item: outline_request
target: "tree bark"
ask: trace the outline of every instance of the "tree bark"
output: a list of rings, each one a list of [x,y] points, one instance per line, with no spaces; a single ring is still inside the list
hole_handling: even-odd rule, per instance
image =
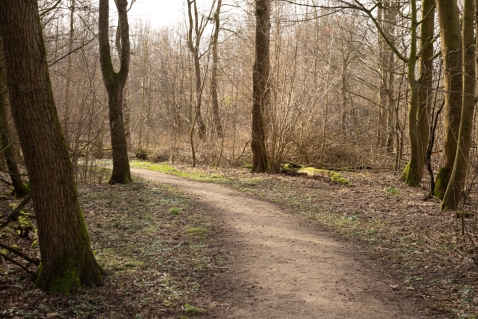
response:
[[[420,170],[419,163],[421,157],[423,157],[421,141],[418,126],[419,91],[417,82],[415,78],[416,63],[417,57],[417,26],[418,28],[416,1],[412,0],[411,3],[411,9],[410,50],[409,57],[407,60],[407,74],[410,91],[410,97],[408,118],[410,146],[410,159],[402,174],[402,177],[405,183],[410,186],[419,186],[421,181],[422,173]]]
[[[418,168],[420,173],[423,174],[425,164],[424,160],[427,149],[429,137],[429,129],[428,116],[431,103],[431,99],[433,92],[432,86],[433,82],[433,49],[435,10],[435,0],[424,0],[422,3],[422,11],[420,35],[420,54],[419,77],[418,81],[419,87],[419,97],[418,114],[417,114],[421,148],[422,148],[421,155],[418,159]],[[419,179],[421,180],[422,174]]]
[[[387,99],[386,98],[387,89],[386,87],[388,75],[388,50],[389,48],[384,38],[385,37],[379,37],[378,41],[379,57],[379,83],[378,102],[377,100],[378,108],[377,139],[376,147],[381,150],[386,145],[387,131],[387,125],[386,118],[388,117],[386,104]],[[389,36],[387,23],[384,18],[386,16],[382,4],[377,9],[377,20],[388,37]],[[385,6],[388,1],[386,1]]]
[[[444,121],[445,133],[442,157],[436,180],[434,195],[442,200],[449,182],[455,160],[456,155],[461,113],[462,95],[462,72],[461,33],[458,7],[456,1],[446,0],[437,0],[438,10],[438,17],[440,28],[441,44],[442,54],[444,61],[444,74],[445,108]]]
[[[12,184],[16,197],[20,198],[26,196],[29,192],[21,177],[15,158],[15,151],[11,139],[11,135],[8,120],[8,91],[6,81],[6,76],[2,44],[1,39],[0,40],[0,124],[1,144]]]
[[[253,155],[252,172],[264,172],[268,170],[268,165],[265,141],[266,143],[264,124],[264,112],[269,107],[270,99],[269,77],[270,69],[270,59],[269,55],[270,41],[270,5],[269,0],[256,0],[256,33],[255,56],[255,60],[253,72],[253,95],[252,118],[252,135],[251,146]]]
[[[70,130],[69,126],[71,118],[70,117],[70,113],[71,99],[70,94],[72,78],[72,64],[73,54],[71,54],[73,49],[74,35],[74,17],[76,6],[75,0],[71,0],[70,15],[70,26],[68,44],[68,55],[66,75],[65,92],[65,102],[63,122],[63,128],[65,137],[68,143],[70,143]]]
[[[211,88],[212,110],[215,128],[216,133],[218,137],[223,137],[223,128],[222,128],[219,110],[218,91],[218,82],[217,78],[218,68],[218,42],[220,26],[220,12],[222,4],[222,0],[218,0],[218,1],[214,15],[214,31],[212,41],[212,53],[211,78]]]
[[[206,25],[203,21],[199,22],[196,0],[187,0],[189,28],[188,33],[188,46],[193,58],[195,72],[196,86],[196,113],[194,117],[198,127],[198,133],[200,138],[203,139],[206,133],[206,127],[202,115],[202,99],[203,85],[201,77],[201,72],[199,51],[200,41]],[[195,38],[193,42],[193,29]],[[192,130],[194,130],[193,126]]]
[[[108,94],[109,112],[109,117],[113,158],[113,171],[109,183],[121,183],[126,184],[132,182],[127,151],[127,146],[123,115],[123,92],[128,75],[130,58],[129,28],[127,14],[127,0],[115,0],[118,13],[119,24],[121,39],[120,69],[117,73],[114,69],[111,57],[111,50],[109,42],[109,0],[100,0],[99,9],[99,32],[100,60],[104,83]]]
[[[382,81],[386,81],[386,93],[387,97],[386,102],[386,127],[384,139],[386,140],[385,145],[387,152],[391,154],[393,151],[395,131],[394,104],[395,66],[395,57],[391,47],[386,44],[384,40],[384,61],[386,64],[386,75]],[[384,2],[385,8],[385,12],[384,17],[386,25],[384,30],[391,43],[395,45],[395,34],[394,30],[397,22],[397,18],[398,14],[396,1],[391,0]]]
[[[388,55],[387,66],[388,70],[389,70],[387,78],[388,83],[387,84],[387,131],[387,139],[386,146],[387,152],[391,154],[393,151],[394,146],[395,128],[395,112],[394,108],[395,104],[394,102],[395,70],[395,57],[392,50],[388,45],[387,50],[387,57]],[[387,34],[389,37],[391,42],[395,45],[396,40],[394,35],[394,31],[397,20],[398,13],[397,10],[397,4],[393,1],[388,1],[388,6],[386,16],[388,23]]]
[[[48,292],[68,294],[83,285],[103,285],[103,271],[96,262],[91,249],[89,236],[79,202],[73,172],[73,167],[70,161],[66,141],[62,133],[59,118],[55,106],[38,12],[37,0],[0,0],[0,35],[3,41],[12,113],[21,143],[30,180],[34,208],[36,216],[42,262],[39,268],[36,286]]]
[[[463,86],[462,107],[461,120],[459,130],[457,151],[453,168],[447,188],[442,201],[442,210],[448,209],[455,210],[457,207],[461,197],[461,192],[464,188],[467,174],[470,150],[472,139],[474,109],[476,101],[475,96],[476,75],[475,64],[474,26],[474,19],[475,13],[474,0],[465,0],[464,5],[462,26],[463,30],[462,34],[463,62]]]

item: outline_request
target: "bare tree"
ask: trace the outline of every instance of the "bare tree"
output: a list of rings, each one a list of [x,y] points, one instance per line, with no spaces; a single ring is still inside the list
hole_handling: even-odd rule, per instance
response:
[[[187,0],[188,12],[188,32],[187,39],[188,47],[192,55],[193,59],[195,74],[196,93],[195,110],[195,114],[193,118],[193,129],[197,122],[199,137],[204,139],[206,132],[206,127],[202,115],[202,100],[203,84],[200,61],[201,56],[200,51],[200,45],[202,37],[208,21],[203,15],[200,19],[199,16],[196,0]],[[213,6],[211,8],[212,11]]]
[[[252,117],[252,133],[251,146],[253,155],[252,164],[252,172],[264,172],[268,170],[268,164],[267,160],[264,115],[265,110],[269,107],[270,99],[269,77],[270,69],[270,59],[269,55],[270,49],[270,4],[269,0],[256,0],[255,4],[256,26],[255,60],[253,72],[253,94]]]
[[[42,261],[35,285],[46,291],[67,294],[77,289],[82,285],[103,285],[103,271],[96,261],[90,246],[90,239],[78,199],[72,164],[69,157],[66,141],[62,133],[54,101],[39,16],[37,0],[0,0],[0,34],[3,42],[12,112],[22,148],[30,181],[34,208],[37,221],[40,249]]]
[[[222,0],[218,0],[214,14],[213,18],[214,26],[214,32],[212,38],[212,54],[211,77],[211,85],[210,89],[211,93],[212,105],[213,120],[216,132],[219,137],[223,137],[223,129],[221,124],[221,120],[219,112],[218,87],[218,45],[220,26],[220,15],[222,4]]]
[[[445,99],[444,122],[445,134],[443,144],[443,150],[442,157],[436,180],[434,194],[438,198],[443,199],[452,171],[456,155],[461,113],[463,81],[462,74],[462,37],[460,27],[459,10],[456,0],[451,1],[439,0],[437,2],[442,54],[444,62],[444,81]]]
[[[129,72],[130,54],[129,29],[127,13],[127,0],[115,0],[116,7],[118,11],[119,24],[121,39],[120,70],[116,72],[113,65],[109,40],[109,0],[100,0],[99,15],[99,34],[100,54],[101,68],[103,76],[103,80],[108,94],[109,115],[111,138],[111,145],[113,153],[113,171],[110,179],[110,183],[131,183],[131,177],[127,151],[127,146],[123,115],[123,92]]]
[[[428,145],[429,137],[429,122],[428,120],[432,96],[433,75],[434,50],[433,45],[434,40],[435,12],[435,0],[424,0],[422,3],[422,13],[420,31],[420,48],[419,71],[418,86],[419,84],[419,103],[417,116],[420,135],[420,140],[422,147],[422,156],[418,160],[418,171],[422,174],[425,163],[424,160]]]
[[[66,74],[65,93],[65,101],[63,125],[63,128],[66,140],[69,141],[70,137],[69,136],[70,112],[71,100],[70,94],[72,78],[72,54],[69,52],[72,52],[75,32],[74,25],[74,20],[76,4],[75,0],[71,0],[70,7],[70,22],[69,27],[68,50],[68,58]]]
[[[442,209],[450,209],[455,210],[458,206],[461,196],[461,192],[464,188],[468,169],[469,156],[472,140],[473,122],[476,99],[475,94],[476,77],[475,52],[476,49],[474,39],[474,23],[475,9],[473,0],[466,0],[464,4],[462,26],[462,50],[463,72],[463,91],[461,117],[458,136],[456,155],[449,182],[444,195],[442,205]]]
[[[7,82],[4,61],[2,43],[0,38],[0,124],[1,144],[10,177],[15,194],[16,197],[23,197],[29,193],[29,190],[23,182],[15,157],[15,151],[11,136],[8,118],[8,95]]]

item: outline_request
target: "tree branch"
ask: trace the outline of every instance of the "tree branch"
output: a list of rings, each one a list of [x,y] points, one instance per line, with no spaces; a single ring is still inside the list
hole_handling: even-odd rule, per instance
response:
[[[47,9],[44,11],[40,13],[39,14],[40,18],[41,18],[45,15],[58,7],[58,6],[62,1],[63,0],[58,0],[51,8]]]
[[[49,67],[50,67],[67,57],[72,54],[86,46],[96,39],[98,36],[99,35],[94,35],[94,37],[90,40],[82,45],[76,48],[70,52],[67,53],[50,64],[49,63]]]
[[[0,247],[5,249],[21,257],[29,262],[38,266],[40,264],[40,260],[34,259],[26,255],[14,248],[3,244],[0,241]],[[5,256],[4,254],[1,255]]]
[[[5,254],[1,252],[0,251],[0,256],[14,264],[18,266],[24,270],[28,273],[32,275],[35,273],[29,270],[24,266],[18,262],[9,257]]]
[[[32,196],[30,192],[11,212],[7,217],[7,221],[10,221],[17,220],[19,215],[21,211],[28,203],[31,199]]]

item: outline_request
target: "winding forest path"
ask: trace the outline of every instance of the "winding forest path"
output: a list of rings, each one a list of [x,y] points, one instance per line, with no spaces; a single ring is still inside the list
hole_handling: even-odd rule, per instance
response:
[[[393,291],[381,273],[366,265],[356,248],[349,246],[334,239],[316,226],[308,225],[304,219],[283,212],[278,206],[221,185],[199,182],[147,170],[132,168],[132,175],[154,182],[169,184],[194,197],[195,201],[208,206],[217,220],[218,225],[224,230],[226,248],[230,253],[228,264],[228,273],[224,274],[224,292],[221,297],[225,304],[209,313],[209,317],[247,319],[286,318],[353,318],[367,319],[380,318],[422,318],[420,309],[407,296],[407,292]]]

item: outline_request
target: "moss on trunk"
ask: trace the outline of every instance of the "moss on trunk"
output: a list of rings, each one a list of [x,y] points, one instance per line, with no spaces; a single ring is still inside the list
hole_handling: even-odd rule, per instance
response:
[[[66,141],[63,135],[55,105],[49,73],[38,10],[37,1],[3,1],[0,13],[0,36],[4,41],[3,45],[12,113],[24,156],[30,182],[33,205],[37,222],[39,243],[42,263],[39,269],[36,286],[48,292],[67,294],[76,290],[82,285],[103,285],[103,270],[96,262],[90,246],[90,240],[78,198],[73,168],[69,155]]]
[[[419,169],[417,161],[413,158],[412,158],[405,168],[402,174],[402,180],[409,186],[416,187],[420,186],[420,177],[419,179],[420,174],[418,173]]]
[[[44,271],[42,263],[38,269],[38,276],[35,282],[35,287],[51,293],[67,295],[75,292],[83,286],[94,286],[92,285],[100,286],[104,284],[103,278],[104,272],[100,266],[92,258],[89,263],[90,267],[85,267],[80,261],[73,258],[66,258],[55,271],[47,275]],[[80,264],[82,269],[78,269]]]
[[[450,179],[451,173],[451,169],[443,167],[439,169],[437,175],[436,179],[434,192],[434,196],[440,199],[443,199],[448,184]]]
[[[76,244],[66,246],[71,249],[61,249],[62,255],[56,256],[55,260],[47,260],[39,266],[38,275],[34,286],[50,293],[67,294],[75,292],[82,286],[100,286],[104,284],[103,276],[105,272],[97,263],[89,246],[90,239],[88,233],[84,219],[79,207],[81,216],[77,230],[78,234]]]

